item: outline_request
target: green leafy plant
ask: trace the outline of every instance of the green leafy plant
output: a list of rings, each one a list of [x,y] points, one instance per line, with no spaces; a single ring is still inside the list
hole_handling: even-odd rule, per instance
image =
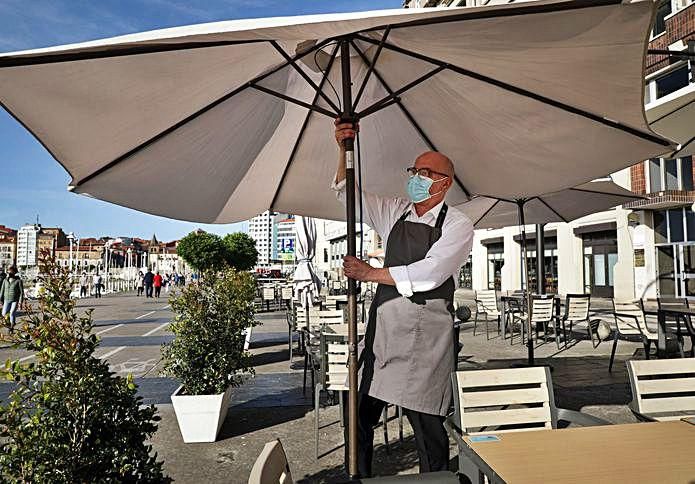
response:
[[[92,332],[91,310],[80,317],[70,296],[72,289],[67,270],[57,265],[47,253],[42,253],[40,264],[42,289],[39,294],[37,309],[13,325],[6,321],[3,342],[14,348],[32,351],[36,356],[31,362],[7,361],[1,372],[2,376],[17,385],[7,402],[0,406],[0,482],[58,483],[115,482],[170,482],[147,441],[157,430],[158,417],[154,406],[143,406],[132,377],[122,378],[111,373],[107,363],[94,356],[99,340]]]
[[[217,235],[198,230],[190,233],[181,239],[177,246],[177,254],[181,257],[192,267],[198,271],[212,270],[222,268],[227,265],[227,250],[220,237]]]
[[[192,395],[218,394],[225,392],[229,386],[238,386],[243,380],[242,374],[254,371],[249,366],[249,354],[244,351],[245,329],[255,325],[253,301],[255,296],[255,281],[251,274],[230,268],[221,272],[205,272],[198,282],[184,287],[179,294],[171,297],[170,302],[175,318],[170,327],[176,338],[163,348],[164,373],[177,378],[182,384],[186,393]]]
[[[255,240],[247,234],[241,232],[237,232],[226,235],[222,240],[227,250],[226,260],[229,265],[239,270],[250,270],[256,265],[258,258],[258,253]]]

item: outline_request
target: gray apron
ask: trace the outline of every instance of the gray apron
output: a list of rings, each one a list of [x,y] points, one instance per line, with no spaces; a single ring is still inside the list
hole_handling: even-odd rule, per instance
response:
[[[440,286],[430,291],[415,293],[409,298],[403,297],[394,286],[379,284],[369,311],[369,317],[365,337],[360,344],[360,391],[380,400],[419,412],[444,416],[448,412],[451,399],[450,374],[454,370],[453,345],[453,299],[455,287],[454,281],[451,276]],[[394,225],[388,236],[384,267],[390,267],[409,264],[424,259],[431,246],[440,238],[442,225],[448,209],[444,203],[434,227],[425,224],[406,221],[407,211]]]

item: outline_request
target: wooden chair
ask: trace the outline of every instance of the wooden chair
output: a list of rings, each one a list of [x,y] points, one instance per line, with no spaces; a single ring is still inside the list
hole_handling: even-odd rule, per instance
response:
[[[644,360],[632,360],[627,362],[633,398],[629,406],[635,415],[642,420],[655,421],[675,420],[690,416],[695,418],[695,363],[695,359],[689,358],[684,359]]]
[[[279,439],[265,445],[259,456],[253,465],[248,482],[248,484],[293,484],[293,480],[285,452]]]
[[[651,343],[658,341],[658,333],[653,331],[648,327],[644,312],[644,307],[641,299],[636,301],[622,302],[613,301],[615,323],[613,343],[609,365],[609,372],[612,371],[612,367],[617,346],[618,339],[632,339],[637,338],[641,339],[645,349],[645,355],[648,360],[650,356]]]
[[[471,465],[463,450],[468,447],[462,437],[483,434],[500,434],[509,432],[528,431],[558,428],[558,421],[582,426],[605,425],[610,423],[601,419],[575,411],[556,407],[549,367],[529,367],[492,370],[477,370],[459,371],[452,373],[452,378],[454,401],[454,414],[445,420],[445,428],[457,443],[459,450],[459,471]]]
[[[485,315],[486,338],[489,340],[489,331],[488,322],[491,318],[497,321],[498,330],[498,334],[500,333],[501,319],[501,312],[498,307],[497,302],[497,292],[494,290],[480,290],[475,292],[476,312],[474,322],[473,336],[475,336],[479,315]]]
[[[594,333],[597,331],[589,320],[590,298],[590,294],[567,294],[565,302],[565,312],[561,320],[565,346],[567,342],[566,333],[566,323],[569,322],[569,334],[572,335],[573,325],[586,322],[588,335],[592,342],[594,349],[599,345],[594,343]],[[600,344],[600,339],[597,334],[597,339]]]

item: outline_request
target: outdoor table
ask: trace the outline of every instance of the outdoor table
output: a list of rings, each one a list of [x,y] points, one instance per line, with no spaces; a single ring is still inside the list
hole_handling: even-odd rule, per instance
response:
[[[464,437],[465,444],[464,452],[493,483],[567,483],[635,483],[639,482],[680,483],[691,483],[695,478],[695,464],[692,453],[695,443],[695,425],[681,421],[661,422],[570,428],[558,430],[544,430],[496,434],[500,441],[472,442],[470,437]]]
[[[667,332],[666,321],[667,317],[675,318],[677,322],[682,318],[684,319],[691,316],[695,317],[695,308],[689,308],[685,306],[670,306],[652,310],[644,310],[645,315],[657,316],[658,326],[657,355],[658,358],[664,358],[666,355],[666,336]],[[686,320],[683,324],[687,325]]]

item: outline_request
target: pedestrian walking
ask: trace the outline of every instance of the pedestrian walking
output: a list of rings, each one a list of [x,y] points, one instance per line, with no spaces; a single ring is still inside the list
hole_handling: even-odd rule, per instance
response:
[[[2,286],[2,282],[6,279],[7,275],[7,274],[5,271],[5,266],[3,265],[0,269],[0,287]],[[0,292],[0,308],[1,308],[3,304],[2,295]]]
[[[153,289],[154,275],[148,267],[143,279],[145,287],[145,292],[146,298],[153,298]]]
[[[155,295],[156,299],[160,297],[161,290],[163,282],[163,279],[158,270],[153,278],[153,283]]]
[[[86,272],[83,271],[81,275],[79,280],[80,290],[80,297],[83,298],[88,296],[88,278]]]
[[[345,275],[358,281],[379,283],[370,310],[365,337],[360,344],[358,400],[358,472],[360,477],[369,477],[372,472],[374,426],[378,421],[386,404],[401,406],[414,431],[421,472],[447,471],[449,462],[449,440],[443,425],[452,397],[450,374],[455,368],[453,313],[453,298],[458,272],[470,253],[473,241],[473,223],[459,211],[448,207],[444,199],[454,179],[453,163],[445,156],[436,152],[425,152],[417,158],[413,167],[407,169],[410,175],[406,189],[408,198],[386,198],[362,192],[365,223],[376,230],[387,243],[384,268],[376,268],[357,258],[348,256],[342,261]],[[339,163],[333,187],[341,201],[345,202],[345,153],[343,140],[356,137],[353,124],[336,121],[335,137],[340,149]]]
[[[137,296],[139,297],[139,296],[143,295],[144,291],[144,275],[142,271],[139,271],[138,276]]]
[[[103,279],[99,272],[97,271],[94,275],[92,280],[94,288],[94,294],[95,298],[101,298],[101,295]]]
[[[7,276],[3,281],[0,287],[0,298],[3,302],[2,309],[2,318],[9,318],[10,324],[15,325],[17,307],[20,305],[24,297],[24,290],[22,281],[17,272],[17,268],[13,266],[8,269]]]

